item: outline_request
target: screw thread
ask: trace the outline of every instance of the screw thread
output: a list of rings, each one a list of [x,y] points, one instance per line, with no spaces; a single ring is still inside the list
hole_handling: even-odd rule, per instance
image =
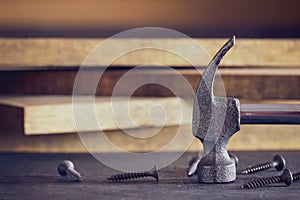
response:
[[[153,176],[146,172],[133,172],[131,173],[125,173],[114,175],[108,178],[107,180],[113,181],[116,182],[124,180],[136,179],[145,177],[149,176]]]
[[[298,181],[300,178],[300,172],[293,174],[293,181]]]
[[[271,162],[266,162],[268,163],[263,163],[258,165],[247,168],[241,172],[243,173],[241,174],[251,174],[256,172],[261,171],[272,168],[273,167],[273,163]]]
[[[255,180],[251,181],[248,182],[241,186],[241,188],[253,189],[256,188],[265,186],[274,184],[280,182],[281,178],[278,176],[274,176],[272,177],[268,177]]]

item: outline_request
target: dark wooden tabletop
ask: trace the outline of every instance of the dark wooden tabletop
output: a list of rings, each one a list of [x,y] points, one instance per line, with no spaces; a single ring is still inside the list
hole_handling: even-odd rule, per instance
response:
[[[253,189],[241,189],[240,186],[245,182],[260,177],[278,175],[282,173],[275,170],[270,170],[252,175],[238,175],[235,182],[227,184],[198,184],[196,176],[190,178],[186,176],[186,171],[188,166],[188,162],[195,153],[186,153],[179,159],[171,165],[160,170],[160,181],[158,182],[150,178],[133,180],[128,182],[115,183],[106,181],[106,178],[118,172],[103,165],[89,154],[34,154],[2,153],[0,156],[0,199],[65,199],[155,199],[239,199],[243,198],[250,199],[300,199],[300,181],[294,183],[289,187],[280,184],[263,188]],[[300,171],[300,151],[268,152],[259,152],[233,152],[239,157],[240,163],[238,168],[240,169],[259,162],[271,160],[275,154],[280,153],[286,158],[287,166],[293,172]],[[57,164],[64,159],[72,160],[76,165],[76,169],[83,174],[83,178],[82,182],[71,182],[59,176],[57,172]]]

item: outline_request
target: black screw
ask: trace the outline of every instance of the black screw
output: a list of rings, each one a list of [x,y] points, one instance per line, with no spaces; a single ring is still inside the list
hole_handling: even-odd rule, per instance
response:
[[[65,160],[60,163],[59,164],[57,169],[59,174],[64,177],[68,177],[67,176],[74,180],[79,181],[81,181],[82,178],[80,174],[74,169],[74,165],[71,161],[67,160]]]
[[[114,175],[106,179],[111,181],[118,182],[123,180],[138,179],[136,178],[150,177],[154,177],[156,180],[157,181],[159,180],[158,173],[158,169],[156,165],[154,165],[153,169],[152,169],[149,171],[141,172],[137,172],[125,173]]]
[[[293,173],[293,182],[300,180],[300,172],[296,172],[298,173]]]
[[[250,174],[254,173],[268,169],[273,168],[273,167],[279,171],[283,170],[285,168],[286,164],[284,157],[280,155],[275,155],[272,162],[268,162],[249,167],[244,170],[240,171],[238,171],[238,174]]]
[[[270,185],[281,182],[285,183],[288,186],[292,184],[293,182],[293,175],[289,169],[285,169],[283,172],[283,174],[279,176],[275,176],[258,179],[251,181],[248,182],[241,186],[241,188],[253,189],[256,188],[265,186]]]

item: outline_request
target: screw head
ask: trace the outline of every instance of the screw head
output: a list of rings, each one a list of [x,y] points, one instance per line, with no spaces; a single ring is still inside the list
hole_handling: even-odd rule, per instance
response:
[[[155,164],[151,171],[153,174],[153,176],[158,182],[159,178],[158,169],[156,165]]]
[[[283,156],[279,155],[275,155],[273,159],[274,160],[272,161],[277,163],[277,165],[275,165],[275,169],[277,169],[279,171],[283,170],[285,168],[286,164],[286,162]]]
[[[71,161],[67,160],[65,160],[60,163],[59,164],[57,169],[59,174],[62,176],[66,176],[67,174],[67,169],[74,169],[74,165]]]
[[[293,182],[293,177],[292,173],[289,169],[285,169],[283,173],[280,177],[282,182],[283,182],[288,186],[290,186]]]

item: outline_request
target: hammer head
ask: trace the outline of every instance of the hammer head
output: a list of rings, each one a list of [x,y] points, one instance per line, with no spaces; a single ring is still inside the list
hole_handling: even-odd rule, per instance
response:
[[[196,96],[194,101],[193,118],[193,125],[192,129],[193,131],[193,135],[198,138],[202,143],[204,140],[211,141],[216,141],[220,138],[229,139],[234,133],[240,130],[240,103],[238,99],[229,97],[218,97],[214,96],[213,101],[209,103],[200,99]]]
[[[213,95],[213,84],[218,65],[223,57],[234,44],[235,38],[233,37],[222,47],[209,64],[207,68],[204,72],[195,95],[194,103],[192,127],[194,136],[198,138],[203,144],[204,152],[204,156],[200,161],[197,168],[198,180],[200,182],[217,183],[230,182],[235,180],[236,172],[235,164],[230,158],[226,149],[228,141],[232,135],[240,129],[240,104],[238,99],[229,97],[218,97]]]

